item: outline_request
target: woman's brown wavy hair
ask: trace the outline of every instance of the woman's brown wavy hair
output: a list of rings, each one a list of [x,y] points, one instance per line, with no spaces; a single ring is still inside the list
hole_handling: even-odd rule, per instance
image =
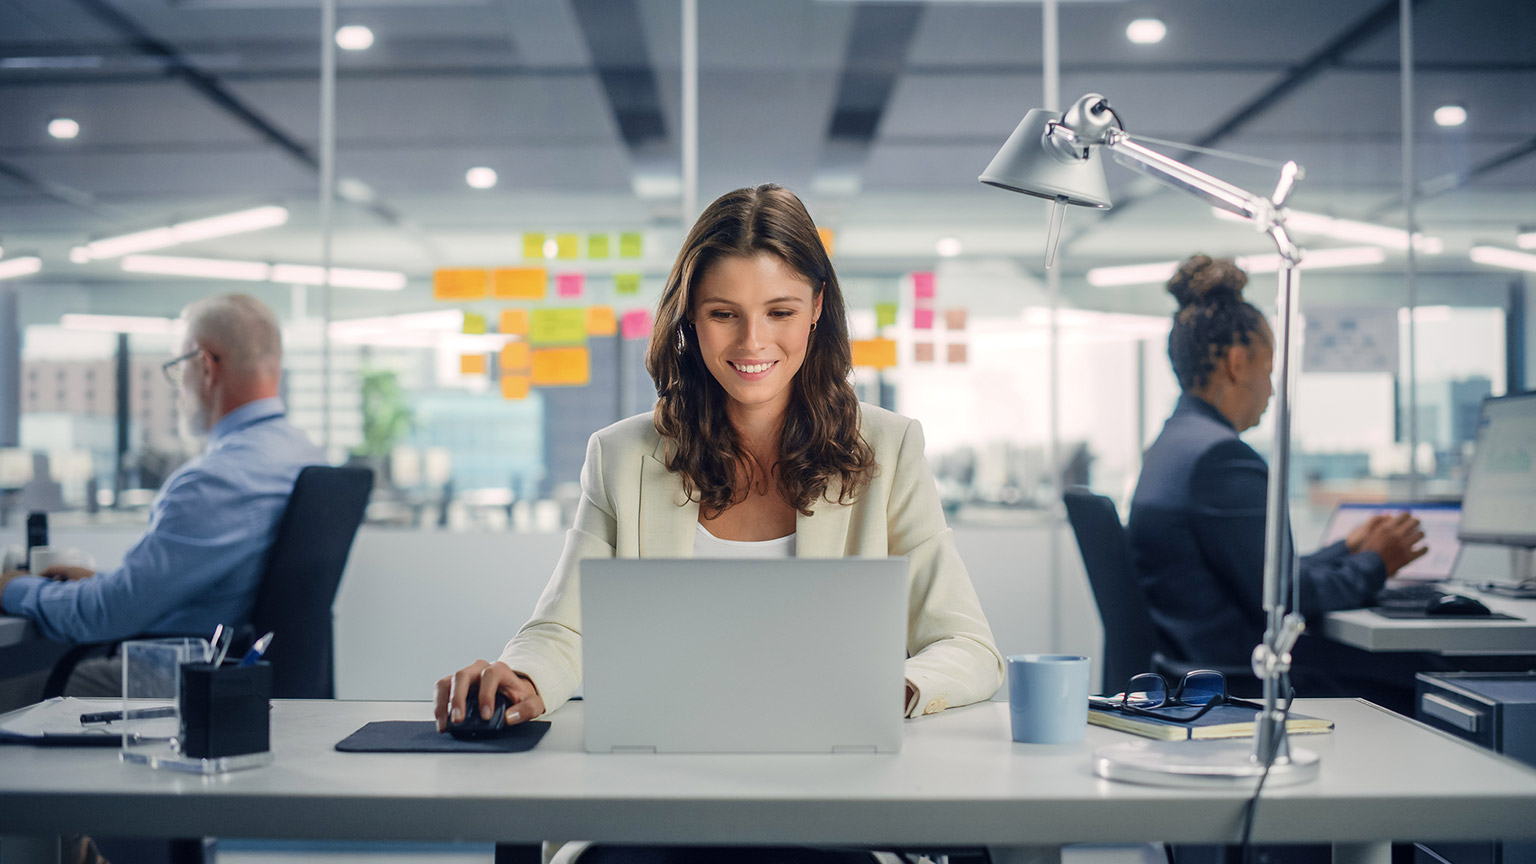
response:
[[[672,268],[658,306],[645,365],[659,392],[653,418],[657,431],[674,444],[666,465],[682,476],[687,493],[710,518],[746,498],[749,488],[736,486],[737,471],[749,478],[771,474],[782,499],[807,516],[814,502],[826,494],[833,476],[841,481],[838,503],[849,504],[876,470],[873,451],[860,435],[860,407],[850,380],[852,367],[846,315],[838,281],[815,225],[798,197],[778,185],[767,184],[726,193],[711,204],[693,226]],[[811,286],[814,298],[821,298],[821,314],[811,334],[804,362],[791,385],[791,397],[782,428],[777,466],[757,466],[742,447],[725,410],[729,398],[703,361],[689,316],[698,283],[711,266],[726,258],[751,258],[765,254],[776,257]]]

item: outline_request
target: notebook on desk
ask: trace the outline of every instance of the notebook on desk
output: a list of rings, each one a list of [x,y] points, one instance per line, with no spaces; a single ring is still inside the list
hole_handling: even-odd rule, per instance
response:
[[[1429,550],[1425,555],[1404,567],[1393,578],[1398,581],[1434,582],[1449,579],[1454,571],[1461,553],[1461,544],[1458,534],[1461,517],[1461,503],[1456,501],[1420,501],[1416,502],[1342,502],[1335,510],[1324,533],[1321,545],[1326,546],[1345,539],[1352,530],[1376,515],[1394,516],[1406,511],[1418,518],[1425,535],[1423,542]]]
[[[592,752],[896,752],[901,745],[909,563],[904,559],[788,559],[766,560],[652,559],[593,559],[580,562],[586,751]]]

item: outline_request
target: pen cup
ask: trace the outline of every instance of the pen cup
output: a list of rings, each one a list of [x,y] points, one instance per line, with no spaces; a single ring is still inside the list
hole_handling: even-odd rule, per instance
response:
[[[121,648],[122,676],[122,712],[110,728],[122,734],[121,749],[124,760],[158,767],[163,758],[175,758],[177,746],[180,670],[185,663],[207,663],[211,649],[206,640],[198,638],[163,638],[159,639],[124,641]]]
[[[265,661],[251,664],[215,666],[209,663],[186,664],[181,667],[180,696],[180,751],[183,756],[198,759],[215,759],[269,751],[270,736],[269,705],[272,689],[272,666]]]

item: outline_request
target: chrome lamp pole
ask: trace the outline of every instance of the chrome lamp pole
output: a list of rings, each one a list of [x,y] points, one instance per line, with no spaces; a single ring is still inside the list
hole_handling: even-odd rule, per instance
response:
[[[1305,625],[1299,612],[1299,594],[1287,519],[1291,416],[1298,362],[1295,322],[1299,306],[1297,268],[1303,254],[1286,232],[1284,205],[1302,172],[1295,162],[1284,163],[1274,194],[1265,199],[1142,146],[1129,138],[1105,97],[1091,93],[1077,100],[1063,115],[1037,108],[1026,115],[979,179],[982,183],[1055,201],[1047,242],[1046,267],[1052,267],[1065,204],[1107,209],[1111,206],[1100,153],[1106,151],[1120,164],[1226,211],[1242,216],[1273,241],[1279,254],[1278,285],[1279,324],[1276,351],[1279,375],[1273,452],[1268,475],[1263,600],[1268,622],[1263,642],[1253,650],[1252,669],[1263,685],[1263,706],[1252,741],[1133,742],[1100,748],[1094,754],[1094,772],[1108,779],[1163,785],[1198,786],[1245,786],[1261,776],[1277,786],[1305,782],[1318,776],[1318,754],[1288,746],[1280,688],[1290,668],[1291,652]]]

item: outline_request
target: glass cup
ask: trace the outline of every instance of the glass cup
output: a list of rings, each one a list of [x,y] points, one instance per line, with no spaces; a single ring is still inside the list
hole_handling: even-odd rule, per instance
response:
[[[152,767],[168,767],[179,759],[180,694],[179,689],[181,665],[188,663],[206,663],[211,659],[212,650],[208,641],[200,638],[179,637],[172,638],[124,641],[121,648],[122,668],[122,717],[116,721],[122,732],[121,757],[124,761],[146,764]]]

